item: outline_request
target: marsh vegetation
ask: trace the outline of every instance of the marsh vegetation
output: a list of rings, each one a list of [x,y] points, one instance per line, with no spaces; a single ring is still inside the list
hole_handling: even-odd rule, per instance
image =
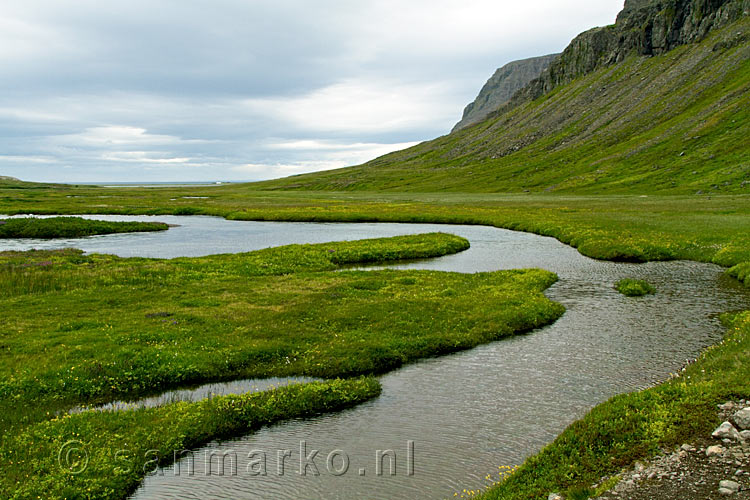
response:
[[[84,219],[79,217],[56,217],[46,218],[24,217],[20,218],[0,219],[0,238],[46,239],[63,238],[80,238],[89,236],[121,233],[161,231],[169,229],[167,224],[155,222],[119,222]]]

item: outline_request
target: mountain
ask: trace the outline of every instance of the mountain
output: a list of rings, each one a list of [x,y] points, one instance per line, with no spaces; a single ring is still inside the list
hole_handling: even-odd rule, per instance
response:
[[[481,122],[428,142],[380,157],[363,165],[254,184],[255,189],[358,190],[489,192],[661,193],[750,193],[750,156],[747,138],[750,134],[750,0],[628,0],[614,25],[589,31],[578,36],[549,68]]]
[[[491,113],[510,100],[516,92],[524,87],[535,78],[539,77],[544,70],[548,68],[551,62],[557,58],[558,54],[544,56],[526,59],[512,62],[498,69],[482,88],[476,99],[465,108],[461,121],[454,126],[453,132],[482,121]]]

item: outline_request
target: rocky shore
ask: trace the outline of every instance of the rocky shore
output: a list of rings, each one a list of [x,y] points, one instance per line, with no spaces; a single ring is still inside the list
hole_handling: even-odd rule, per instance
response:
[[[710,435],[691,443],[686,443],[673,450],[668,450],[646,463],[640,463],[620,473],[618,482],[613,488],[594,500],[704,500],[711,499],[750,500],[750,399],[726,403],[718,406],[719,415],[723,423]],[[565,500],[559,495],[551,493],[548,500]],[[613,479],[605,476],[599,484],[605,484]]]

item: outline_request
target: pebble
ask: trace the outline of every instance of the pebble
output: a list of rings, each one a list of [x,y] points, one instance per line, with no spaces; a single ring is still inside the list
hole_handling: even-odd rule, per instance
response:
[[[725,489],[731,491],[731,493],[735,493],[739,491],[740,487],[740,484],[734,481],[728,480],[722,480],[724,481],[720,481],[719,486],[720,489]]]
[[[712,433],[712,437],[719,439],[724,439],[736,441],[741,439],[740,435],[737,429],[729,422],[725,421]]]
[[[741,430],[746,430],[750,429],[750,408],[745,408],[740,410],[734,414],[733,419],[737,426]]]
[[[705,452],[706,456],[710,457],[717,456],[721,456],[725,452],[725,448],[719,445],[714,445],[716,446],[711,446],[707,448]]]

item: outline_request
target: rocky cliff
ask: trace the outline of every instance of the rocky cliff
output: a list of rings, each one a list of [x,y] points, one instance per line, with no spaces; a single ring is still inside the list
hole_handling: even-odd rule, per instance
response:
[[[521,60],[512,62],[498,69],[482,88],[475,101],[466,106],[461,121],[454,126],[453,132],[484,120],[491,112],[496,110],[502,105],[510,101],[514,94],[540,75],[560,54],[553,54],[544,56]]]
[[[560,85],[568,83],[579,77],[590,73],[602,67],[621,62],[631,54],[650,56],[662,54],[684,44],[700,41],[712,30],[720,28],[750,13],[750,0],[627,0],[614,25],[590,30],[576,37],[555,62],[540,76],[514,96],[513,103],[524,102],[537,98]]]

